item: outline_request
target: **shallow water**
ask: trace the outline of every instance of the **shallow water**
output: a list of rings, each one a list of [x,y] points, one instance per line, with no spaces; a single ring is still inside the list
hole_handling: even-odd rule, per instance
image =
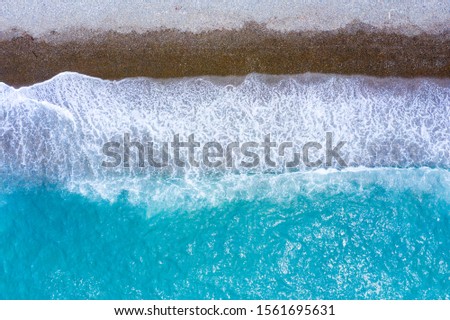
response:
[[[197,181],[190,189],[184,184],[170,186],[179,193],[166,193],[163,201],[154,200],[152,205],[133,202],[125,190],[113,203],[49,187],[16,190],[0,197],[0,224],[2,269],[1,298],[114,299],[219,299],[223,298],[246,299],[381,299],[450,299],[449,285],[450,233],[449,208],[450,173],[444,170],[414,169],[382,169],[377,171],[340,172],[314,177],[302,177],[298,174],[268,175],[256,178],[235,176],[229,181]],[[198,194],[199,188],[205,192],[213,188],[207,197]],[[146,194],[150,198],[160,191],[152,190]]]
[[[47,82],[16,90],[0,84],[0,174],[1,178],[0,195],[0,298],[109,299],[207,299],[211,298],[274,299],[450,299],[450,228],[449,115],[450,100],[448,80],[417,79],[413,80],[317,75],[278,77],[251,75],[245,78],[172,80],[128,79],[118,82],[106,81],[67,72]],[[343,153],[350,167],[308,168],[301,166],[289,173],[279,161],[275,168],[260,167],[252,171],[241,168],[173,168],[161,174],[158,170],[101,167],[103,143],[111,140],[120,141],[123,132],[130,132],[134,138],[167,141],[176,133],[186,136],[194,132],[199,141],[259,141],[268,131],[279,141],[321,141],[326,130],[347,143]]]

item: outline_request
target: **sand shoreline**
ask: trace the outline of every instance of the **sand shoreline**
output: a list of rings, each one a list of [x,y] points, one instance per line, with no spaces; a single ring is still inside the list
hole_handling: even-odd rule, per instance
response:
[[[159,78],[168,78],[207,75],[217,76],[232,75],[243,75],[254,72],[272,74],[297,74],[305,72],[410,77],[450,77],[450,33],[416,35],[412,36],[380,29],[351,26],[334,31],[280,32],[271,30],[254,23],[237,30],[216,30],[197,33],[168,30],[149,31],[141,34],[134,32],[124,34],[113,31],[92,34],[84,38],[63,40],[55,33],[51,36],[59,41],[50,41],[43,38],[35,38],[23,32],[12,38],[0,40],[0,81],[17,87],[44,81],[63,71],[73,71],[106,79],[117,79],[140,76]]]

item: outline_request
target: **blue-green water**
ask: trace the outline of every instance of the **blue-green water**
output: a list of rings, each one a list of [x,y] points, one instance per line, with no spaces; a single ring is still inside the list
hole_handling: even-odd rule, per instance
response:
[[[179,206],[165,210],[133,203],[125,191],[112,203],[49,187],[14,190],[0,196],[1,270],[0,297],[11,299],[87,299],[192,299],[226,298],[243,299],[319,299],[446,299],[450,298],[449,261],[450,257],[449,172],[444,170],[416,169],[382,169],[357,172],[338,172],[320,175],[320,180],[307,175],[293,174],[247,178],[249,190],[233,191],[236,182],[220,191],[216,202],[188,196],[173,195]],[[206,180],[197,181],[197,189],[226,184],[222,181]],[[264,192],[278,184],[277,190],[271,194]]]
[[[282,299],[450,299],[450,79],[403,79],[309,74],[293,76],[250,75],[242,78],[197,78],[159,81],[141,78],[108,81],[65,72],[46,82],[18,89],[0,83],[0,299]],[[309,141],[324,143],[325,132],[333,133],[334,145],[345,140],[341,155],[348,166],[310,168],[300,165],[291,171],[282,166],[286,159],[277,159],[275,167],[260,166],[251,170],[244,168],[176,167],[171,157],[166,169],[138,168],[134,157],[130,168],[100,166],[105,159],[101,146],[110,141],[120,142],[126,132],[135,140],[169,142],[176,133],[185,138],[192,133],[201,144],[212,141],[220,143],[259,141],[268,133],[278,142],[289,141],[301,146]],[[319,152],[312,155],[313,159],[324,155]]]

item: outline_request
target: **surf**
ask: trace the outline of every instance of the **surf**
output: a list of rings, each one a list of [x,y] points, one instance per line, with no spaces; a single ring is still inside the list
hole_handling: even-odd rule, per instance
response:
[[[448,79],[410,79],[308,74],[293,76],[273,76],[254,74],[243,77],[206,77],[160,80],[145,78],[134,78],[117,81],[102,80],[67,71],[43,83],[17,89],[2,84],[0,102],[2,148],[0,156],[3,173],[49,178],[53,181],[72,180],[89,176],[98,177],[107,174],[124,172],[123,168],[106,170],[100,166],[105,157],[100,150],[106,142],[119,142],[125,133],[135,140],[151,141],[156,144],[171,141],[175,134],[186,137],[192,134],[202,143],[213,141],[226,145],[233,141],[261,141],[266,134],[270,134],[278,141],[291,141],[300,145],[308,141],[322,141],[325,132],[333,132],[337,140],[347,141],[344,156],[350,167],[449,167],[449,125],[450,87]],[[244,168],[238,168],[238,172],[245,172]]]

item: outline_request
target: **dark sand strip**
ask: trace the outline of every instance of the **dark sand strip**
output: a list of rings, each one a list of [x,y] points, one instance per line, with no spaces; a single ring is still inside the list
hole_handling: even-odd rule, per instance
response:
[[[426,34],[411,36],[379,30],[355,30],[348,28],[330,32],[274,32],[257,25],[249,25],[242,29],[231,31],[212,31],[200,33],[181,32],[174,30],[153,31],[142,34],[135,33],[121,34],[114,32],[92,35],[82,40],[51,41],[40,39],[35,39],[28,35],[21,35],[9,40],[0,40],[0,81],[16,86],[28,85],[48,79],[62,71],[73,71],[106,79],[118,79],[126,77],[145,76],[159,78],[179,77],[205,75],[243,75],[253,72],[273,74],[294,74],[307,72],[412,77],[422,76],[439,77],[450,77],[450,33],[435,35]]]

